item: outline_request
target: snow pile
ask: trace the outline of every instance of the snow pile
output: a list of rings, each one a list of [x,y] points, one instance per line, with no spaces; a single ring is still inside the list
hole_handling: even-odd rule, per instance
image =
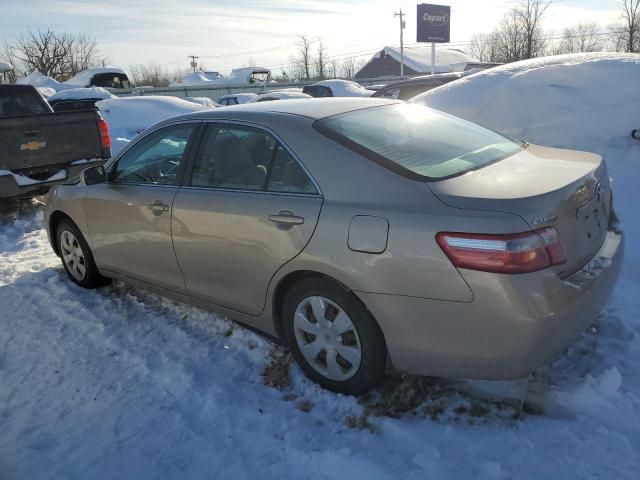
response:
[[[199,71],[197,72],[193,72],[186,75],[183,78],[170,83],[170,87],[190,86],[203,85],[207,85],[213,82],[223,79],[219,72],[207,72]]]
[[[52,95],[47,99],[50,101],[72,100],[95,99],[112,99],[117,97],[102,87],[91,87],[89,88],[74,88],[63,90]]]
[[[72,87],[59,82],[52,78],[47,76],[36,70],[24,77],[21,77],[16,80],[16,84],[27,85],[31,85],[35,87],[44,87],[52,89],[56,91],[69,88],[73,88]]]
[[[262,83],[251,77],[256,74],[262,77],[270,78],[270,70],[265,68],[257,67],[244,67],[232,70],[231,74],[227,77],[223,77],[219,72],[208,72],[200,71],[189,73],[180,79],[170,83],[168,87],[210,86],[241,85],[247,85],[251,83]]]
[[[374,91],[366,89],[357,83],[349,80],[332,79],[330,80],[322,80],[312,85],[324,86],[330,88],[334,97],[368,97],[372,95]]]
[[[221,106],[211,99],[207,97],[184,97],[184,100],[191,102],[210,108],[216,108]]]
[[[631,130],[640,127],[639,107],[640,103],[640,54],[593,53],[554,56],[508,64],[480,72],[432,90],[412,99],[514,137],[549,146],[583,149],[587,147],[599,146],[598,153],[602,152],[606,144],[629,143]]]
[[[431,73],[431,45],[419,45],[404,48],[404,65],[418,73]],[[452,65],[478,62],[478,60],[461,50],[452,48],[436,47],[436,73],[441,73],[450,72]],[[385,55],[389,55],[399,63],[401,59],[400,47],[394,47],[388,46],[376,53],[372,59],[379,58]]]
[[[147,128],[167,118],[187,113],[210,109],[202,105],[175,97],[165,96],[135,96],[103,100],[96,103],[98,109],[108,124],[112,141],[112,154],[116,153],[132,139]]]

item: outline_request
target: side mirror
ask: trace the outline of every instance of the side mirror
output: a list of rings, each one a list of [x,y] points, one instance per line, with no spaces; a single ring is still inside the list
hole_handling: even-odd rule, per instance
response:
[[[102,165],[91,167],[83,170],[82,175],[83,180],[86,185],[91,185],[100,183],[105,182],[107,178],[106,171]]]

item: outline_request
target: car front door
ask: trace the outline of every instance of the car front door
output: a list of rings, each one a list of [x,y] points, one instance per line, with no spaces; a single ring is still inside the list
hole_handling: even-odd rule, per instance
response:
[[[323,200],[318,189],[304,169],[287,148],[271,134],[264,130],[242,125],[211,124],[207,128],[184,187],[177,193],[173,207],[173,238],[176,255],[184,276],[189,294],[197,298],[251,315],[258,315],[263,309],[269,282],[279,268],[299,253],[309,241],[315,228]]]
[[[199,124],[187,123],[165,127],[148,135],[124,153],[109,170],[107,182],[91,186],[86,197],[86,209],[89,232],[97,264],[102,268],[175,291],[184,291],[184,280],[173,251],[171,232],[171,209],[181,181],[186,157]]]

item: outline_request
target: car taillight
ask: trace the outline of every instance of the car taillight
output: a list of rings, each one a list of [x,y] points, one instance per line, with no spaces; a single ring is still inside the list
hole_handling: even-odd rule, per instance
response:
[[[111,149],[111,140],[109,132],[108,123],[102,118],[98,118],[98,126],[100,138],[101,145],[103,149]]]
[[[441,232],[436,235],[437,242],[451,261],[456,267],[498,273],[516,274],[532,272],[556,265],[566,263],[566,256],[555,227],[547,227],[531,231],[514,234],[482,234]]]

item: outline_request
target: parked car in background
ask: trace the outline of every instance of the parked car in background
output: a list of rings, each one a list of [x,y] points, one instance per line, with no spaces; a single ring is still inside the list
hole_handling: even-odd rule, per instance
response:
[[[469,72],[457,72],[455,73],[449,73],[419,76],[404,80],[394,82],[387,85],[373,93],[372,97],[381,98],[387,98],[404,100],[408,100],[420,94],[442,85],[459,79],[469,74]]]
[[[523,144],[471,123],[416,104],[380,99],[320,99],[312,101],[276,101],[200,112],[168,119],[148,130],[106,165],[86,170],[80,184],[55,186],[47,200],[44,219],[54,251],[58,254],[71,281],[90,289],[118,277],[178,300],[211,309],[286,341],[305,374],[330,390],[361,395],[379,383],[389,367],[414,374],[460,378],[502,379],[524,377],[571,344],[595,319],[611,293],[622,264],[624,241],[612,208],[611,185],[605,164],[599,155]]]
[[[218,72],[207,72],[199,71],[190,73],[182,78],[170,83],[168,87],[212,86],[236,86],[243,85],[264,84],[274,82],[271,78],[271,72],[269,69],[260,67],[242,67],[233,69],[228,77],[224,77]]]
[[[301,99],[308,99],[313,98],[309,95],[301,92],[301,89],[293,90],[295,89],[282,89],[280,90],[276,90],[264,92],[257,94],[256,98],[253,99],[252,102],[260,102],[278,100]]]
[[[254,93],[239,93],[235,94],[224,95],[220,98],[217,103],[224,106],[236,105],[250,102],[254,100],[258,95]]]
[[[118,98],[105,89],[100,87],[91,87],[89,88],[76,88],[58,91],[47,98],[48,103],[50,104],[54,112],[92,110],[96,110],[96,102],[107,99]]]
[[[111,156],[111,143],[107,124],[97,111],[65,112],[55,113],[34,86],[27,85],[0,85],[0,200],[10,198],[28,198],[43,194],[53,185],[78,175],[86,167],[102,163]]]
[[[7,77],[9,73],[13,71],[13,67],[10,65],[6,63],[0,62],[0,84],[5,83],[8,81]]]
[[[109,67],[107,68],[92,68],[80,72],[70,79],[62,83],[70,88],[75,87],[99,87],[111,89],[132,89],[132,83],[126,72],[119,68]]]
[[[302,92],[314,97],[368,97],[372,95],[373,91],[367,89],[355,82],[347,80],[335,79],[330,80],[323,80],[311,85],[304,86]]]

